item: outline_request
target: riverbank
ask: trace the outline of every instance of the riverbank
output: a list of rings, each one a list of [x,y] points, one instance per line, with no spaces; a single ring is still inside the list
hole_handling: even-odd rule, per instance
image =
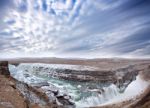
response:
[[[0,62],[0,108],[54,108],[69,107],[73,107],[74,105],[73,103],[69,102],[69,100],[64,98],[63,94],[62,96],[57,96],[57,91],[50,91],[52,90],[45,91],[41,89],[42,85],[38,85],[33,87],[23,82],[18,81],[18,80],[13,78],[10,74],[8,67],[8,62],[4,61],[5,62]]]
[[[115,67],[115,66],[122,61],[115,61],[113,64],[116,69],[102,70],[98,69],[98,67],[94,66],[90,67],[85,65],[79,65],[55,64],[29,63],[23,64],[21,63],[16,65],[8,64],[8,62],[0,62],[0,108],[19,108],[35,108],[61,108],[59,107],[66,108],[71,108],[83,106],[89,107],[94,105],[99,107],[97,108],[147,108],[150,104],[149,92],[149,88],[143,88],[150,86],[144,85],[145,80],[149,85],[150,74],[149,76],[150,69],[150,65],[147,60],[142,63],[142,61],[136,63],[135,61],[131,63],[131,60],[127,66],[125,65],[122,67]],[[123,94],[118,91],[118,89],[125,93],[125,97],[129,93],[123,90],[125,89],[130,92],[131,85],[136,87],[134,87],[130,94],[134,93],[137,95],[132,99],[114,102],[107,104],[107,102],[111,101],[112,97],[116,97]],[[80,97],[79,100],[70,101],[71,97],[70,96],[71,94]],[[144,91],[138,95],[133,90],[135,90]],[[83,75],[86,76],[94,77],[89,80],[88,77],[78,77]],[[52,81],[52,76],[54,74],[55,82]],[[105,83],[103,82],[108,82],[108,85],[100,85]],[[39,79],[40,77],[46,79],[47,76],[47,80],[43,80]],[[103,102],[107,105],[100,106]],[[104,64],[112,64],[112,61]],[[64,93],[60,92],[64,89],[66,90]],[[45,77],[41,77],[43,75],[47,75]],[[77,93],[73,94],[75,90]],[[138,77],[135,79],[136,75]],[[82,98],[83,95],[83,100]]]

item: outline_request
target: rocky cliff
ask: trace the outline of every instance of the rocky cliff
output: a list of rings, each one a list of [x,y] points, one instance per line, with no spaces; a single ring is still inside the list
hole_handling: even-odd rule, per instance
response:
[[[79,66],[73,65],[63,65],[63,68],[62,65],[56,65],[48,64],[50,65],[38,64],[21,64],[15,67],[18,68],[26,72],[28,72],[32,73],[36,75],[45,76],[50,78],[63,79],[61,80],[71,81],[86,82],[98,83],[110,85],[108,84],[115,84],[120,90],[120,92],[123,92],[128,85],[135,79],[137,75],[140,70],[141,69],[136,69],[134,65],[130,65],[126,67],[117,69],[115,70],[102,70],[95,68],[83,66],[77,65]]]
[[[8,62],[7,61],[3,61],[1,62],[0,63],[0,75],[2,75],[9,76],[10,74],[8,67]]]
[[[97,84],[99,83],[103,84],[105,83],[110,84],[114,84],[118,89],[119,87],[119,92],[122,93],[131,82],[135,80],[137,75],[140,74],[143,78],[144,79],[149,81],[149,77],[150,67],[146,64],[134,65],[130,65],[126,67],[113,70],[98,70],[93,68],[85,67],[80,66],[80,68],[74,67],[76,68],[70,67],[72,68],[64,67],[58,68],[59,66],[56,68],[50,65],[47,67],[37,65],[37,64],[33,66],[31,64],[19,65],[13,68],[18,70],[21,69],[21,72],[26,72],[21,74],[23,74],[25,79],[26,79],[30,78],[30,73],[41,75],[47,75],[48,77],[52,77],[58,79],[72,81],[80,82],[85,83],[85,89],[84,86],[78,85],[77,88],[85,95],[93,93],[100,96],[99,99],[105,98],[109,97],[109,93],[114,92],[112,88],[108,86],[108,88],[106,87],[98,88]],[[54,85],[44,81],[29,84],[20,80],[18,81],[19,76],[15,79],[11,76],[8,68],[8,62],[6,61],[2,61],[4,62],[0,62],[0,108],[59,108],[63,107],[68,108],[76,107],[70,96],[66,93],[62,93],[60,89],[55,86]],[[124,101],[124,102],[101,107],[99,108],[123,108],[124,106],[128,108],[134,108],[141,106],[141,108],[148,108],[149,104],[149,89],[147,89],[143,94],[137,97],[137,99],[133,100]],[[17,70],[15,70],[14,73],[17,72]],[[31,81],[31,83],[33,79],[31,77]],[[86,85],[88,81],[89,85]],[[13,72],[12,71],[11,75],[13,74]]]
[[[136,65],[131,69],[136,70],[138,70],[138,74],[142,79],[148,83],[148,85],[146,89],[143,89],[142,93],[137,94],[137,96],[133,98],[131,98],[127,100],[115,103],[112,103],[108,105],[105,105],[97,107],[91,107],[94,108],[150,108],[150,64],[139,64],[141,65]],[[130,77],[132,76],[128,75],[125,77],[130,79]],[[138,87],[136,87],[136,89],[141,89]]]
[[[6,61],[2,61],[4,62],[0,62],[0,108],[49,108],[66,107],[70,107],[68,108],[74,107],[74,104],[70,101],[69,100],[69,96],[64,94],[62,94],[60,95],[58,90],[53,88],[48,85],[47,86],[48,89],[43,90],[41,87],[45,84],[40,84],[36,86],[31,86],[25,83],[19,81],[11,77],[10,74],[8,67],[8,62]]]

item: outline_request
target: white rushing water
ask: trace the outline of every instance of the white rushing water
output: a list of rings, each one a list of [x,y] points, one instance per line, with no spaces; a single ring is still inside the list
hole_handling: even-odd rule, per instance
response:
[[[136,78],[136,80],[132,81],[128,86],[124,92],[124,93],[118,95],[110,101],[105,102],[107,103],[101,104],[101,106],[104,105],[108,104],[112,104],[120,102],[131,99],[134,99],[138,96],[143,93],[145,89],[149,86],[149,82],[145,81],[138,75]]]
[[[109,104],[116,102],[122,101],[126,99],[132,98],[141,93],[143,89],[144,89],[147,87],[148,83],[144,81],[138,76],[137,76],[136,80],[131,83],[126,89],[124,93],[119,93],[118,89],[115,84],[107,85],[107,86],[102,84],[88,83],[90,82],[84,83],[86,82],[82,83],[77,81],[68,81],[52,78],[47,75],[48,72],[46,71],[54,71],[54,69],[66,69],[85,70],[92,69],[92,67],[83,66],[85,67],[81,68],[81,66],[69,65],[62,65],[56,64],[58,65],[52,64],[21,64],[17,66],[11,65],[9,65],[9,69],[11,73],[12,76],[20,81],[22,81],[29,84],[37,83],[41,82],[46,81],[51,84],[52,84],[58,88],[59,88],[60,91],[65,93],[71,96],[77,107],[100,106],[98,105],[102,105]],[[44,69],[39,68],[41,67],[44,67]]]

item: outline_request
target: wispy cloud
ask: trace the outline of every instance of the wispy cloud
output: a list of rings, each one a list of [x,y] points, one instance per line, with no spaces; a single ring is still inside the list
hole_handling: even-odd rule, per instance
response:
[[[123,0],[125,1],[117,0],[116,1],[110,0],[47,0],[17,0],[13,1],[9,0],[0,0],[1,13],[0,18],[2,19],[0,22],[0,53],[4,55],[15,54],[24,56],[27,55],[33,55],[38,53],[45,56],[46,55],[60,56],[65,55],[69,56],[82,57],[88,56],[92,57],[113,56],[127,56],[134,55],[143,56],[150,55],[150,52],[146,50],[149,49],[150,41],[149,33],[150,25],[150,2],[147,0]]]

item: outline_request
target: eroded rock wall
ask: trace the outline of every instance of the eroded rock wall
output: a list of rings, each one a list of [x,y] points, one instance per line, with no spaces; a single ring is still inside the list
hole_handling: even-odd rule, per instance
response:
[[[8,63],[7,61],[3,61],[1,62],[0,63],[0,108],[57,108],[61,107],[60,108],[65,106],[70,108],[74,107],[74,103],[73,103],[68,100],[70,99],[65,97],[68,95],[58,95],[58,90],[54,91],[48,86],[46,86],[50,89],[46,90],[44,90],[43,91],[42,86],[36,86],[34,87],[22,82],[18,81],[18,80],[11,77],[10,74],[8,67]]]

